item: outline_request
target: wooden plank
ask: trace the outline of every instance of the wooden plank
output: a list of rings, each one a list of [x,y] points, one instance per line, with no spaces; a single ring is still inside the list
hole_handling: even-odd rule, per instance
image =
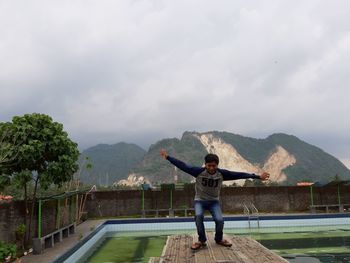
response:
[[[166,262],[167,258],[168,260],[168,255],[170,254],[169,250],[171,249],[170,242],[171,242],[171,238],[172,237],[168,236],[167,240],[162,252],[160,260],[160,263]]]
[[[257,241],[253,239],[249,239],[253,247],[259,250],[264,252],[266,260],[263,262],[283,262],[287,263],[289,262],[285,259],[276,254],[272,251],[266,248]]]
[[[213,262],[228,262],[229,258],[227,256],[227,251],[231,249],[229,248],[217,245],[214,239],[214,233],[212,232],[208,232],[206,233],[207,239],[207,243],[211,257],[213,260]]]
[[[180,251],[183,253],[184,257],[183,256],[184,261],[180,261],[180,263],[183,262],[190,263],[194,263],[194,254],[192,250],[190,248],[193,242],[193,238],[191,236],[187,235],[183,237],[183,242],[181,247],[180,245]]]
[[[192,251],[192,252],[194,255],[194,262],[197,263],[209,263],[213,262],[211,257],[209,253],[208,247],[204,247],[196,251]],[[193,242],[197,242],[198,240],[198,238],[196,234],[193,234],[192,238]]]
[[[194,261],[194,256],[191,250],[190,251],[190,247],[192,243],[192,237],[189,235],[176,235],[172,236],[169,236],[167,240],[166,244],[163,250],[160,261],[162,263],[174,262],[175,263],[193,263]]]
[[[159,263],[160,262],[160,258],[158,257],[151,257],[148,262],[149,263]]]
[[[233,244],[232,247],[226,247],[216,244],[214,240],[214,235],[210,240],[211,245],[216,252],[214,252],[216,262],[228,262],[245,263],[247,262],[254,263],[254,261],[244,253],[238,249],[235,248],[235,242],[232,237],[231,237],[224,235],[224,237],[223,238],[228,240],[229,241]]]
[[[259,263],[268,263],[289,262],[273,252],[269,250],[263,246],[258,242],[250,238],[241,236],[233,236],[232,239],[233,244],[232,249],[244,262]]]
[[[251,249],[247,240],[242,237],[236,236],[235,236],[231,238],[232,244],[232,251],[234,251],[234,253],[241,261],[242,262],[249,262],[254,263],[256,262],[255,253],[253,254],[254,253],[250,251]],[[260,254],[260,258],[261,260],[261,256]]]
[[[168,238],[159,262],[164,263],[227,263],[231,262],[238,263],[286,263],[288,261],[269,250],[256,241],[250,238],[242,236],[230,236],[224,235],[224,238],[229,240],[233,244],[232,247],[226,247],[218,245],[214,240],[214,233],[208,231],[207,236],[207,247],[205,247],[196,251],[192,251],[190,247],[193,241],[197,241],[197,235],[179,235],[169,236]]]

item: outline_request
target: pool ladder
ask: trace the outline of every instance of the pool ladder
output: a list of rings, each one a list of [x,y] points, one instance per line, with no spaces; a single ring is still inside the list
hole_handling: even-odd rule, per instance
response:
[[[259,216],[259,212],[258,210],[253,203],[247,203],[249,204],[243,203],[244,213],[248,218],[248,221],[249,229],[251,229],[251,221],[253,221],[253,220],[257,222],[257,227],[260,228]]]

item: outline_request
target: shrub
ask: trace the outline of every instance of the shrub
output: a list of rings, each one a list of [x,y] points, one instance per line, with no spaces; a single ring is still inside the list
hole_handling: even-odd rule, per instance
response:
[[[0,261],[3,262],[7,257],[11,256],[11,258],[14,258],[16,254],[17,250],[17,248],[15,244],[10,243],[6,243],[2,241],[0,241]]]
[[[15,233],[16,231],[16,235],[18,235],[20,237],[24,236],[25,232],[26,232],[26,228],[25,224],[20,224],[19,226],[18,224],[18,228],[17,226]]]

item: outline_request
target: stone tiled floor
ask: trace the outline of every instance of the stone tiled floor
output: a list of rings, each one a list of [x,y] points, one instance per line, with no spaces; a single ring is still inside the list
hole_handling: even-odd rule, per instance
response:
[[[37,255],[32,255],[32,254],[22,257],[19,262],[26,263],[47,263],[51,262],[74,246],[76,244],[83,238],[89,234],[95,228],[101,224],[106,220],[87,220],[81,224],[76,227],[76,232],[68,237],[64,238],[62,242],[55,244],[55,246],[49,249],[46,249],[43,254]]]

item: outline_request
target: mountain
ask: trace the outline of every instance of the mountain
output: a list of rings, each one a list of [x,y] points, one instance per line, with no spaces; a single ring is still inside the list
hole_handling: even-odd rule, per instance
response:
[[[202,166],[204,157],[207,153],[206,149],[202,143],[191,133],[185,132],[180,140],[176,138],[167,139],[163,139],[150,146],[149,150],[139,165],[134,170],[135,173],[140,176],[144,176],[154,183],[159,182],[172,183],[173,181],[175,171],[174,166],[160,157],[159,153],[161,149],[166,149],[169,155],[171,155],[188,163],[195,166]],[[179,180],[185,182],[191,182],[192,177],[180,171],[176,171]]]
[[[81,155],[81,160],[88,156],[92,165],[90,170],[83,169],[81,176],[81,180],[85,183],[104,185],[109,185],[122,179],[126,178],[135,166],[140,163],[146,152],[147,151],[136,145],[122,142],[113,145],[101,144],[94,146],[83,151]]]
[[[264,171],[270,172],[272,181],[284,184],[293,184],[304,180],[323,183],[330,181],[337,175],[341,178],[350,180],[350,171],[339,160],[315,146],[309,144],[301,140],[294,136],[285,134],[274,134],[264,139],[257,139],[234,134],[226,132],[213,131],[204,133],[190,132],[185,132],[181,139],[163,139],[151,146],[149,150],[134,171],[138,176],[143,176],[152,182],[173,182],[175,172],[181,181],[187,182],[193,179],[191,176],[186,175],[180,171],[175,171],[174,167],[167,162],[159,158],[159,150],[163,148],[167,150],[169,154],[192,165],[198,166],[202,166],[204,156],[209,152],[218,154],[220,158],[220,167],[232,170],[249,172],[258,174]],[[242,185],[244,180],[240,180],[235,182]]]
[[[301,140],[294,136],[281,133],[271,135],[264,139],[251,138],[227,132],[212,131],[203,133],[193,132],[185,132],[180,139],[176,138],[163,139],[150,146],[147,152],[135,144],[120,143],[113,145],[102,144],[89,148],[82,153],[82,157],[90,156],[93,166],[92,171],[85,171],[82,176],[82,180],[87,183],[107,185],[117,182],[128,185],[138,184],[144,181],[154,183],[172,183],[176,174],[178,181],[191,182],[192,177],[174,168],[169,162],[162,159],[159,154],[160,149],[166,149],[169,154],[194,166],[203,166],[204,156],[209,152],[218,154],[221,168],[258,174],[264,171],[271,173],[271,181],[287,185],[293,185],[301,181],[308,181],[325,183],[334,179],[337,174],[339,178],[350,180],[350,170],[336,158],[319,148]],[[234,182],[242,186],[245,180],[239,180]]]

